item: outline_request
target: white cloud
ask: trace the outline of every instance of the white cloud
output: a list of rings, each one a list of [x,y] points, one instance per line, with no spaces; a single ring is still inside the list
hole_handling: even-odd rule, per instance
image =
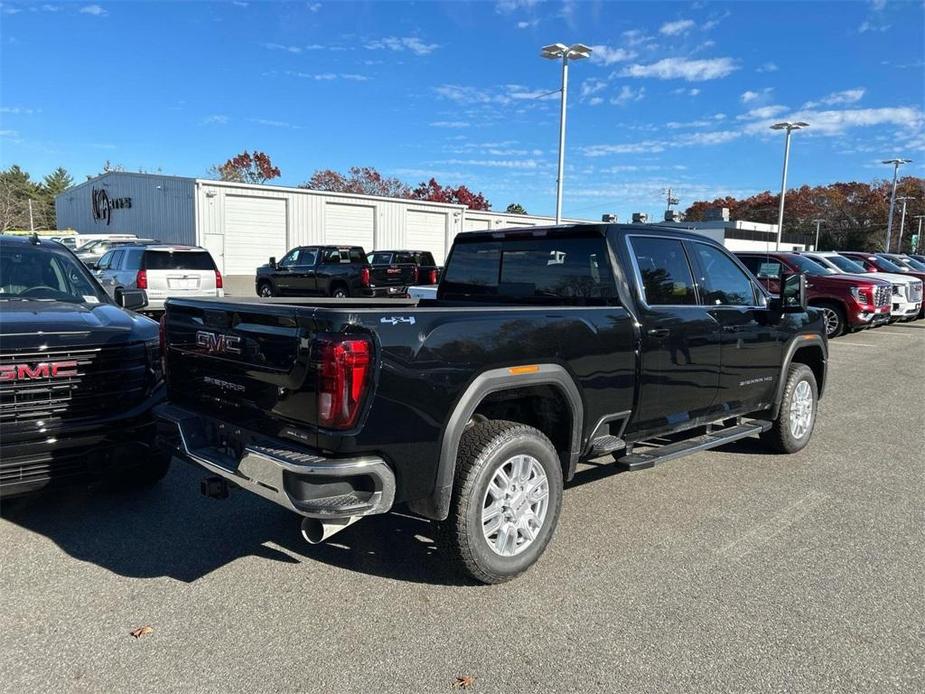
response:
[[[0,137],[14,138],[18,136],[18,131],[6,129],[7,130],[0,130]]]
[[[754,108],[744,114],[737,116],[737,120],[748,120],[773,118],[783,112],[787,111],[787,107],[780,105],[768,105]]]
[[[602,104],[605,100],[601,97],[596,96],[588,100],[588,104],[592,106],[596,106]]]
[[[671,94],[679,95],[696,96],[700,94],[701,90],[698,88],[682,88],[684,87],[672,90]]]
[[[696,23],[692,20],[686,19],[664,23],[659,30],[661,34],[668,36],[673,36],[686,33],[692,29]]]
[[[701,27],[702,31],[707,31],[711,30],[720,24],[724,20],[730,16],[731,16],[731,12],[728,10],[721,15],[715,17],[705,22]]]
[[[36,113],[38,110],[30,108],[15,106],[16,107],[6,106],[0,106],[0,113],[5,113],[19,115],[30,115]]]
[[[519,29],[524,29],[536,27],[539,23],[540,19],[533,19],[531,20],[522,20],[517,22],[516,27]]]
[[[628,45],[632,46],[636,46],[653,41],[654,39],[643,31],[638,29],[623,31],[622,36]]]
[[[848,104],[854,103],[862,99],[866,92],[865,88],[858,88],[850,89],[832,93],[816,101],[810,101],[802,105],[804,109],[814,108],[821,105],[828,106]]]
[[[537,169],[541,164],[534,159],[494,160],[483,159],[479,160],[469,159],[464,160],[458,159],[450,159],[436,163],[452,165],[471,166],[490,168],[517,169]]]
[[[888,0],[871,0],[871,6],[874,11],[882,11],[886,6]]]
[[[106,16],[109,12],[99,5],[95,4],[91,4],[80,8],[79,13],[86,14],[93,16]]]
[[[706,127],[712,127],[716,125],[718,121],[722,121],[726,118],[725,114],[718,113],[708,118],[702,118],[691,121],[681,122],[677,122],[675,121],[666,123],[665,127],[672,129],[699,128]]]
[[[858,27],[858,33],[877,32],[884,32],[890,29],[892,25],[887,25],[866,20]]]
[[[740,95],[740,101],[745,104],[761,101],[769,98],[774,88],[765,88],[759,91],[747,90]]]
[[[279,44],[280,43],[264,43],[263,46],[268,49],[282,51],[294,54],[300,54],[304,49],[300,46]]]
[[[530,9],[538,4],[538,0],[500,0],[495,4],[496,12],[507,14],[519,9]]]
[[[369,81],[369,77],[365,75],[354,73],[342,73],[339,75],[340,79],[351,81]]]
[[[645,94],[645,86],[635,90],[627,85],[623,85],[618,93],[610,99],[610,103],[614,105],[622,106],[635,101],[638,101],[644,98]]]
[[[216,115],[211,115],[204,118],[200,121],[200,125],[224,125],[228,123],[230,119],[227,115],[221,114],[214,114]]]
[[[317,13],[321,8],[321,3],[307,3],[306,6],[310,13]]]
[[[723,144],[740,138],[743,132],[736,130],[725,130],[686,134],[667,140],[646,140],[628,143],[591,145],[582,148],[582,152],[589,157],[597,157],[615,154],[656,154],[671,149],[693,146],[707,146]]]
[[[730,57],[692,60],[683,58],[666,58],[647,65],[639,64],[633,64],[622,71],[621,76],[641,78],[672,79],[683,79],[687,81],[703,81],[726,77],[738,68]]]
[[[249,4],[250,3],[239,0],[233,0],[231,4],[235,6],[243,8],[248,8]]]
[[[582,99],[589,97],[602,91],[607,87],[608,83],[607,81],[596,78],[590,78],[583,81],[580,88],[580,95]]]
[[[257,118],[249,118],[247,121],[260,125],[277,128],[297,129],[301,129],[301,126],[295,125],[288,122],[276,120]]]
[[[593,45],[590,57],[592,63],[608,66],[618,62],[624,62],[632,59],[636,57],[637,53],[621,48],[612,48],[605,45]]]
[[[770,73],[778,71],[778,66],[773,62],[768,61],[761,65],[756,71],[760,73]]]
[[[361,74],[349,73],[334,73],[330,72],[322,73],[310,73],[299,71],[292,71],[290,70],[283,73],[290,76],[317,81],[332,81],[336,80],[359,81],[368,81],[369,77]]]
[[[369,50],[378,50],[385,49],[398,52],[408,51],[420,56],[427,55],[440,47],[438,43],[429,44],[416,37],[398,37],[390,36],[367,43],[365,47]]]
[[[449,128],[468,128],[470,125],[470,123],[463,121],[437,121],[429,123],[430,127]]]
[[[787,120],[801,120],[811,124],[806,133],[825,135],[837,135],[851,128],[890,125],[902,127],[909,131],[919,130],[925,125],[925,116],[921,109],[913,107],[885,107],[883,108],[831,110],[820,111],[816,110],[801,110],[787,116]],[[770,118],[749,123],[746,127],[746,133],[764,133],[773,122]]]

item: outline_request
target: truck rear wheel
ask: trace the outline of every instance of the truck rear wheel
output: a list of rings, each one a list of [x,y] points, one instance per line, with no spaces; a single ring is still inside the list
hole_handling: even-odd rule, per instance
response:
[[[818,402],[818,389],[814,374],[806,364],[795,363],[790,365],[779,412],[770,429],[761,434],[762,441],[774,451],[782,453],[795,453],[807,445],[813,432]]]
[[[561,507],[563,483],[561,465],[555,449],[547,437],[534,428],[511,421],[493,420],[474,424],[465,431],[459,445],[453,494],[448,518],[437,526],[440,545],[450,551],[460,569],[479,582],[493,584],[511,580],[531,567],[544,552],[556,527]]]

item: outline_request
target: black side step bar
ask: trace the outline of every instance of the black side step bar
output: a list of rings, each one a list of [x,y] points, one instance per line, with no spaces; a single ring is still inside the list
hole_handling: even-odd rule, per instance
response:
[[[633,453],[617,458],[616,462],[630,470],[636,470],[650,468],[656,464],[684,456],[693,453],[717,447],[768,430],[771,426],[771,422],[756,421],[730,427],[639,453]]]

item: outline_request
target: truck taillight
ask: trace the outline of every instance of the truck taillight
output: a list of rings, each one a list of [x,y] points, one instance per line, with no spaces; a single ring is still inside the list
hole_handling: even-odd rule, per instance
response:
[[[365,267],[360,269],[360,282],[363,287],[370,287],[370,269]]]
[[[223,279],[221,274],[216,268],[215,273],[215,285],[216,289],[223,289]]]
[[[137,271],[136,278],[136,288],[141,289],[148,289],[146,270],[142,269]]]
[[[427,283],[432,285],[438,283],[437,274],[438,274],[436,269],[431,269],[428,273],[428,279]]]
[[[318,378],[317,403],[319,425],[326,428],[349,429],[355,425],[368,386],[371,367],[371,343],[365,338],[348,338],[321,339],[315,341],[319,365]]]
[[[414,268],[414,277],[413,284],[421,284],[421,272],[420,267],[416,265]]]

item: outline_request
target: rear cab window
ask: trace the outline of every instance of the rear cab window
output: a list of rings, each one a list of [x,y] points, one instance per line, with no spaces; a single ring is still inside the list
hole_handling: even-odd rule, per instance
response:
[[[566,238],[537,238],[498,241],[490,240],[457,243],[452,252],[440,290],[440,297],[446,299],[486,300],[509,303],[568,305],[612,305],[618,303],[616,288],[607,255],[606,240],[602,237],[573,237]]]
[[[206,251],[193,251],[145,250],[143,264],[145,270],[215,270],[216,266],[210,254]]]

